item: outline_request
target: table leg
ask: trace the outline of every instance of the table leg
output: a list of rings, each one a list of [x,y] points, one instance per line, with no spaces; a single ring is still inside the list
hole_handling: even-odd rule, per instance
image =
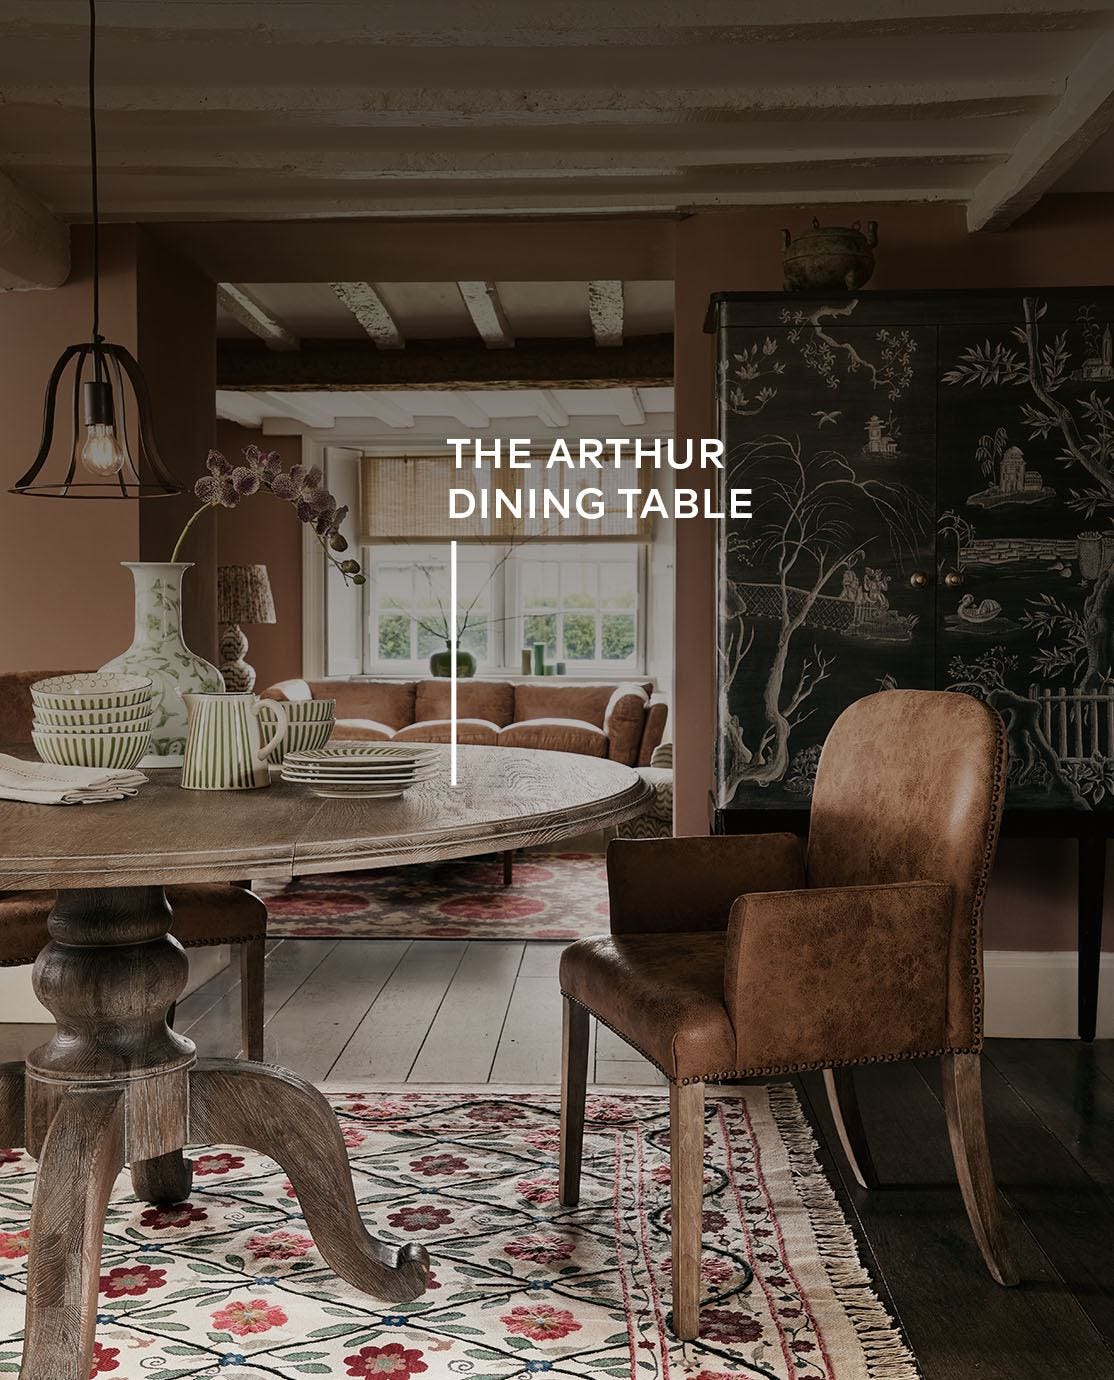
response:
[[[0,1065],[0,1144],[24,1144],[39,1160],[30,1226],[25,1341],[20,1380],[85,1380],[91,1369],[103,1219],[113,1184],[125,1161],[131,1164],[137,1194],[156,1202],[188,1196],[190,1168],[182,1152],[188,1141],[241,1144],[269,1155],[285,1166],[324,1259],[350,1284],[381,1299],[403,1303],[424,1292],[429,1258],[417,1244],[396,1249],[369,1236],[360,1218],[339,1123],[325,1098],[309,1084],[277,1068],[222,1060],[195,1071],[195,1046],[169,1028],[167,1016],[185,984],[189,961],[170,933],[171,912],[161,887],[60,891],[48,924],[52,939],[35,962],[36,991],[56,1020],[55,1033],[20,1066]]]
[[[1078,1032],[1080,1040],[1092,1041],[1096,1034],[1102,940],[1105,882],[1106,840],[1104,835],[1085,833],[1078,838]]]
[[[25,1065],[20,1062],[0,1064],[0,1148],[19,1147],[25,1145],[24,1110]]]
[[[202,1061],[190,1077],[190,1140],[194,1143],[232,1145],[251,1148],[277,1161],[290,1178],[311,1234],[329,1267],[352,1286],[381,1300],[407,1303],[424,1293],[429,1269],[428,1253],[419,1245],[391,1246],[369,1235],[359,1214],[340,1125],[327,1100],[313,1085],[291,1073],[271,1066],[233,1060]]]
[[[131,1176],[134,1194],[142,1201],[155,1205],[169,1205],[183,1202],[189,1196],[193,1181],[192,1163],[179,1149],[152,1159],[137,1161],[131,1165]]]
[[[124,1093],[120,1088],[76,1089],[67,1090],[50,1126],[40,1156],[30,1224],[25,1340],[19,1380],[75,1380],[90,1374],[94,1337],[104,1219],[113,1184],[124,1163]]]

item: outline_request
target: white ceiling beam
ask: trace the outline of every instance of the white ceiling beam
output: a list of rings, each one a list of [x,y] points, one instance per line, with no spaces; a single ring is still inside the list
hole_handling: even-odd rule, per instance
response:
[[[216,414],[219,419],[230,421],[249,428],[260,427],[264,410],[253,393],[239,391],[218,389],[216,395]]]
[[[294,351],[299,349],[300,343],[296,335],[243,285],[234,283],[222,283],[217,285],[217,305],[241,325],[263,341],[268,348],[277,351]]]
[[[265,391],[257,395],[265,407],[281,416],[290,418],[313,430],[330,429],[334,426],[336,413],[316,400],[296,391],[290,392]]]
[[[1081,156],[1114,122],[1114,33],[1108,33],[1095,43],[1068,79],[1062,99],[1052,111],[1025,134],[1010,157],[981,181],[968,202],[967,217],[969,231],[1005,229],[1027,211]]]
[[[550,390],[537,389],[529,392],[522,400],[533,409],[535,414],[546,426],[556,429],[566,428],[569,423],[569,414]]]
[[[374,287],[369,282],[333,282],[331,286],[340,302],[353,314],[361,326],[379,349],[390,350],[405,348],[405,340],[399,327],[391,313]]]
[[[401,429],[415,427],[415,417],[413,413],[382,393],[367,393],[360,395],[361,406],[365,413],[377,418],[390,427]],[[346,397],[339,399],[341,407],[347,401]]]
[[[466,426],[477,428],[488,427],[492,421],[490,414],[475,401],[474,397],[457,392],[453,392],[446,397],[446,405],[450,414]]]
[[[642,426],[646,420],[646,413],[636,388],[621,388],[609,390],[614,403],[616,415],[624,426]]]
[[[598,347],[617,347],[623,344],[624,316],[624,299],[623,284],[621,280],[593,280],[588,283],[588,310],[592,333]]]
[[[516,340],[504,313],[495,282],[486,281],[459,281],[457,286],[464,304],[478,333],[488,349],[513,348]]]
[[[432,86],[371,88],[327,83],[283,85],[245,83],[241,85],[116,84],[98,89],[98,108],[110,113],[196,115],[200,108],[210,120],[220,113],[276,115],[295,125],[304,117],[357,127],[473,126],[480,118],[495,126],[674,124],[703,116],[713,119],[777,114],[780,118],[835,118],[864,111],[977,113],[989,103],[1056,100],[1063,86],[1055,74],[1034,73],[1019,76],[942,78],[920,82],[809,82],[764,86],[749,82],[731,86],[544,86],[531,90],[528,102],[517,88]],[[87,97],[83,87],[42,84],[6,88],[3,105],[81,110]]]
[[[70,271],[69,231],[46,207],[0,172],[0,290],[26,290],[55,288],[66,282]]]
[[[495,177],[542,181],[566,178],[667,176],[689,168],[706,174],[720,168],[735,172],[742,168],[843,165],[848,167],[993,162],[1011,154],[1013,144],[984,137],[969,144],[911,143],[867,144],[859,134],[848,134],[844,143],[812,148],[805,141],[790,147],[723,147],[627,149],[600,151],[573,149],[552,152],[472,150],[355,154],[310,151],[300,156],[295,170],[287,157],[275,152],[237,149],[230,140],[221,147],[166,152],[150,145],[134,151],[118,147],[113,157],[100,160],[102,173],[145,180],[172,170],[212,175],[216,178],[263,174],[299,181],[327,179],[343,182],[373,182],[419,180],[487,181]],[[87,172],[68,150],[51,151],[28,147],[5,158],[10,167],[26,166],[85,177]]]
[[[318,0],[261,0],[231,4],[226,0],[172,7],[151,4],[151,0],[116,0],[99,21],[99,33],[116,43],[157,38],[171,41],[185,37],[197,42],[248,43],[255,49],[294,42],[318,45],[511,46],[558,47],[590,45],[673,45],[683,42],[750,42],[820,36],[827,30],[842,36],[856,26],[879,32],[970,31],[994,26],[1063,27],[1103,16],[1104,5],[1073,0],[849,0],[829,15],[812,0],[748,0],[743,23],[737,0],[703,0],[698,8],[663,0],[647,0],[618,7],[601,5],[595,0],[524,6],[517,0],[490,0],[464,17],[458,0],[378,0],[372,12],[361,5],[323,4]],[[35,0],[35,7],[15,6],[16,14],[0,22],[0,37],[84,40],[85,30],[75,21],[73,0]]]

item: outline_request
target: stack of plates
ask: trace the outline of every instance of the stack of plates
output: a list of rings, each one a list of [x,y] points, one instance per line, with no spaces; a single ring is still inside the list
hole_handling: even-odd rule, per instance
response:
[[[149,750],[153,714],[153,683],[149,677],[124,673],[100,672],[58,676],[38,681],[30,687],[34,711],[32,738],[41,759],[55,765],[131,769]]]
[[[356,742],[340,742],[314,750],[287,752],[282,767],[282,780],[308,786],[315,795],[330,798],[395,798],[418,782],[428,779],[437,772],[439,755],[436,750],[422,745]]]

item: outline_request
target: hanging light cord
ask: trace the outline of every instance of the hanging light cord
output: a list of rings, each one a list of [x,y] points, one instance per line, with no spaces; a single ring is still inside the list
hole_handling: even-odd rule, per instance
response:
[[[100,311],[99,216],[97,142],[95,92],[96,60],[96,0],[89,0],[89,12],[90,24],[88,58],[88,107],[91,179],[93,278],[93,340],[98,343],[101,339],[99,328]],[[96,360],[99,374],[99,355]]]

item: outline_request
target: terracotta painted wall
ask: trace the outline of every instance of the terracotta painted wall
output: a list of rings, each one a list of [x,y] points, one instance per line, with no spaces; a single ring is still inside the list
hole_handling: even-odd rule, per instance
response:
[[[29,465],[39,446],[42,402],[49,371],[66,345],[88,337],[90,326],[89,242],[86,234],[76,229],[73,238],[73,272],[69,282],[57,290],[0,293],[0,414],[4,419],[4,442],[0,452],[0,670],[95,668],[130,644],[132,631],[131,577],[118,563],[139,556],[139,515],[135,503],[20,497],[6,492]],[[131,227],[111,227],[102,238],[102,329],[108,338],[136,349],[135,232]],[[63,408],[54,460],[68,453],[68,403]]]
[[[878,266],[870,287],[890,289],[1063,286],[1114,283],[1114,197],[1050,198],[1009,232],[969,236],[962,208],[950,206],[885,206],[766,208],[696,214],[676,226],[675,369],[677,435],[683,438],[714,434],[713,340],[702,331],[709,296],[713,291],[780,290],[779,230],[785,225],[795,233],[807,227],[814,213],[825,224],[872,218],[880,223]],[[677,643],[674,693],[678,832],[698,835],[708,831],[713,752],[714,654],[714,524],[692,521],[678,524],[676,573]],[[1032,866],[1035,844],[1006,843],[1003,848],[988,914],[988,946],[1024,949],[1073,947],[1072,844],[1042,844],[1040,867]]]
[[[163,461],[186,491],[180,496],[146,501],[141,505],[140,546],[142,559],[168,560],[178,536],[196,504],[191,487],[205,469],[205,459],[216,438],[213,402],[216,385],[215,342],[215,285],[191,263],[144,228],[137,229],[137,352],[151,393]],[[216,661],[216,523],[203,520],[191,534],[185,558],[195,563],[183,581],[183,625],[187,644],[199,654]]]
[[[302,593],[301,526],[292,507],[268,494],[256,494],[234,510],[220,510],[217,528],[217,560],[224,564],[266,564],[278,619],[275,625],[244,628],[249,641],[248,661],[257,669],[257,691],[277,681],[302,674]],[[223,421],[217,423],[217,447],[231,459],[237,459],[242,449],[252,443],[278,452],[285,468],[301,460],[301,439],[296,436],[263,437],[262,432]]]

